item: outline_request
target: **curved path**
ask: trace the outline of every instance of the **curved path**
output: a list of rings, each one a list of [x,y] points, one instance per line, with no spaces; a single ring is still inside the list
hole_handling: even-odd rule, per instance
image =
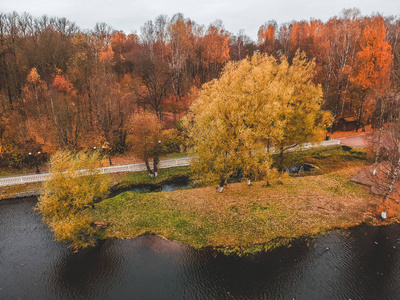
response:
[[[357,135],[359,136],[355,136],[343,138],[340,139],[340,145],[344,145],[352,147],[361,147],[359,148],[366,147],[368,144],[370,139],[370,135]]]
[[[345,138],[337,139],[326,141],[319,143],[306,143],[290,149],[292,151],[300,151],[318,147],[324,147],[336,145],[346,145],[356,147],[365,147],[367,138],[364,134],[364,136],[347,137]],[[4,186],[8,186],[28,183],[41,182],[43,181],[51,174],[47,173],[39,174],[18,176],[6,177],[0,178],[0,187]],[[100,171],[102,173],[111,173],[130,172],[134,172],[146,170],[145,163],[138,163],[136,164],[124,165],[120,165],[101,168]],[[161,160],[159,164],[159,168],[166,168],[182,166],[186,166],[190,165],[191,157],[184,157],[184,158]]]

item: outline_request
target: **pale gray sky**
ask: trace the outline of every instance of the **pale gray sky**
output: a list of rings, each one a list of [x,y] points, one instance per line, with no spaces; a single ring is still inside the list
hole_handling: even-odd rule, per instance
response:
[[[139,32],[142,25],[148,20],[154,20],[159,14],[165,14],[170,17],[176,13],[180,12],[199,24],[208,25],[217,19],[221,19],[227,30],[237,34],[240,29],[244,29],[246,34],[255,40],[260,26],[267,21],[275,19],[279,24],[293,20],[307,20],[313,18],[325,21],[334,15],[338,15],[343,8],[358,7],[363,15],[369,15],[375,12],[379,12],[384,15],[400,15],[400,0],[394,0],[267,0],[191,0],[187,1],[173,0],[74,0],[0,0],[0,12],[7,13],[14,11],[19,13],[27,12],[35,17],[39,17],[45,14],[49,16],[65,17],[74,22],[82,29],[92,29],[97,22],[104,22],[115,29],[122,30],[126,33]]]

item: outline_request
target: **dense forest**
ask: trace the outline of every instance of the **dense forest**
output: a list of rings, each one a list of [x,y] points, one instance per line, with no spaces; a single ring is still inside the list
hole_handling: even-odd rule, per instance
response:
[[[111,154],[125,151],[128,147],[135,114],[147,111],[154,113],[168,132],[171,147],[175,146],[180,127],[177,121],[188,111],[190,104],[203,84],[219,77],[226,63],[230,61],[239,61],[258,52],[272,55],[278,62],[284,54],[290,64],[299,49],[311,60],[315,59],[317,76],[313,80],[323,88],[323,108],[332,112],[335,119],[350,118],[357,121],[357,129],[369,124],[375,125],[390,114],[382,114],[398,105],[400,85],[400,21],[399,17],[375,15],[363,17],[358,9],[345,10],[325,22],[318,20],[298,21],[282,24],[270,21],[260,26],[257,41],[253,41],[243,32],[233,34],[225,30],[222,21],[218,20],[208,26],[200,25],[178,13],[171,18],[163,15],[145,23],[138,34],[128,34],[111,28],[102,22],[89,31],[82,31],[73,23],[64,18],[34,18],[28,14],[0,14],[0,165],[20,167],[28,160],[28,153],[51,153],[60,149],[76,150],[103,147]]]

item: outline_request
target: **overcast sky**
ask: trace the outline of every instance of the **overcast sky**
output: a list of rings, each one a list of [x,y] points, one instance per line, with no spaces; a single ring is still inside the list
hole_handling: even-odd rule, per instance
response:
[[[39,17],[45,14],[49,16],[65,17],[74,22],[82,29],[92,29],[97,22],[104,22],[118,30],[122,30],[126,33],[140,32],[140,27],[148,20],[154,20],[159,14],[165,14],[170,17],[176,13],[181,12],[187,17],[199,24],[208,25],[216,19],[221,19],[227,30],[236,34],[240,29],[244,29],[246,34],[255,40],[260,26],[267,21],[274,19],[280,24],[294,20],[307,20],[313,18],[325,21],[334,15],[338,15],[343,8],[349,8],[358,7],[363,15],[369,15],[374,12],[378,12],[384,15],[400,15],[400,0],[394,0],[266,0],[191,0],[187,1],[177,0],[64,0],[0,0],[0,11],[4,13],[15,11],[19,13],[27,12],[35,17]]]

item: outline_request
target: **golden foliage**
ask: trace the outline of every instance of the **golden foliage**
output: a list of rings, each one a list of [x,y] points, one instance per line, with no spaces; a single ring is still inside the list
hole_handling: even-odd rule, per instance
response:
[[[136,156],[144,161],[146,165],[148,172],[150,176],[157,176],[157,165],[159,161],[159,157],[162,147],[161,143],[162,133],[162,123],[156,115],[148,112],[142,112],[132,116],[129,124],[131,135],[132,133],[131,142],[132,148]],[[149,162],[152,157],[153,159],[153,169],[152,171]]]
[[[36,208],[42,213],[44,222],[49,225],[58,241],[71,241],[71,247],[76,250],[93,245],[96,241],[95,236],[96,230],[91,226],[93,218],[92,206],[95,200],[104,199],[107,195],[109,191],[111,180],[108,175],[101,174],[97,168],[100,167],[100,159],[98,154],[89,154],[81,152],[76,154],[66,151],[58,152],[52,157],[50,171],[50,178],[44,182],[42,193]]]
[[[143,159],[152,157],[158,146],[158,143],[161,138],[162,126],[161,122],[156,115],[148,112],[140,112],[142,113],[135,114],[130,121],[130,131],[132,135],[131,140],[132,146],[135,153],[138,157]]]
[[[100,52],[99,59],[100,62],[110,63],[112,60],[114,56],[114,52],[111,45],[107,45],[109,46],[103,46]]]
[[[36,68],[32,68],[30,72],[27,77],[27,81],[30,83],[36,83],[40,81],[40,75],[38,73]]]
[[[323,129],[323,125],[331,116],[320,109],[322,93],[321,87],[311,83],[314,75],[314,62],[308,62],[303,54],[298,52],[293,60],[292,66],[283,56],[279,65],[273,57],[258,54],[237,63],[232,62],[227,64],[220,79],[204,85],[200,95],[193,105],[186,121],[194,151],[197,157],[193,167],[194,172],[202,175],[205,181],[223,180],[239,169],[243,169],[248,177],[253,177],[257,173],[266,173],[270,164],[265,148],[272,146],[280,148],[292,144],[313,141]]]
[[[230,58],[229,53],[229,33],[213,25],[210,25],[203,39],[203,42],[205,46],[204,51],[204,55],[202,63],[204,67],[208,67],[211,64],[223,64],[227,62]]]

